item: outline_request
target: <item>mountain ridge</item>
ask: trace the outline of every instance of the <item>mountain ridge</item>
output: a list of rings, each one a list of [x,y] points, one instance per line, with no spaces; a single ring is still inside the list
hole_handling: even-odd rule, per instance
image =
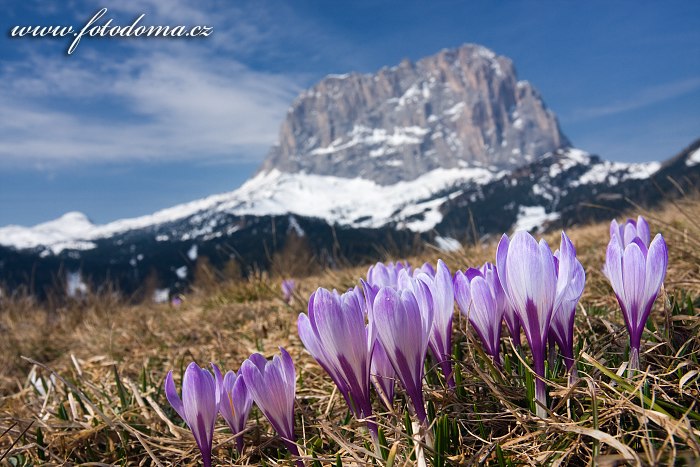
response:
[[[311,255],[326,266],[376,259],[377,251],[400,256],[429,243],[447,249],[514,229],[539,231],[598,220],[629,207],[626,200],[649,206],[700,185],[700,139],[664,163],[624,163],[607,161],[573,147],[560,129],[556,117],[528,82],[518,80],[512,62],[480,46],[468,45],[370,74],[328,77],[296,99],[280,130],[280,145],[274,146],[260,170],[238,189],[170,207],[150,214],[95,226],[84,214],[73,212],[33,227],[12,226],[0,227],[0,285],[42,290],[79,270],[97,286],[113,282],[121,291],[134,292],[155,271],[160,284],[174,290],[186,289],[200,256],[206,256],[217,269],[234,260],[243,271],[270,267],[274,254],[282,250],[291,237],[305,237]],[[339,82],[371,80],[383,72],[385,76],[367,88],[370,98],[381,83],[389,83],[383,99],[363,109],[353,105],[356,119],[349,116]],[[295,135],[295,128],[306,121],[294,113],[314,114],[303,102],[323,88],[328,93],[340,93],[327,102],[344,102],[341,110],[323,107],[331,118],[320,117],[322,131],[313,125]],[[442,70],[446,65],[449,70],[424,93],[423,83],[430,83],[430,75],[415,70]],[[463,151],[455,141],[475,134],[479,151]],[[470,78],[475,94],[458,102],[451,87],[464,91]],[[455,143],[437,156],[436,141]],[[349,103],[358,98],[355,87],[350,93]],[[484,84],[487,76],[497,84]],[[335,90],[322,87],[335,82]],[[609,210],[591,208],[592,203]],[[305,152],[296,153],[299,143]],[[518,102],[516,92],[524,93]]]

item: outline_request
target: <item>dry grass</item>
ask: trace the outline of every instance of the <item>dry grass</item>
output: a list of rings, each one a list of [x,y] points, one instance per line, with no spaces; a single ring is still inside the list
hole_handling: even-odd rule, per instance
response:
[[[200,461],[191,436],[165,399],[162,389],[165,372],[174,368],[177,381],[188,361],[215,362],[234,370],[255,350],[270,355],[283,345],[295,359],[298,375],[297,434],[309,464],[385,465],[388,461],[374,456],[364,424],[352,419],[328,377],[303,349],[296,333],[296,316],[306,308],[306,298],[317,286],[344,289],[355,284],[367,269],[362,267],[327,272],[299,280],[295,303],[288,307],[279,296],[279,281],[262,275],[222,284],[212,291],[195,293],[180,307],[146,304],[129,307],[106,295],[49,312],[27,298],[5,299],[0,317],[2,365],[0,369],[0,454],[12,465],[48,464],[129,465],[194,465]],[[700,201],[690,200],[647,214],[654,230],[664,232],[671,257],[664,293],[655,306],[642,357],[643,373],[630,380],[623,375],[627,337],[615,299],[601,272],[608,235],[606,225],[593,225],[569,230],[588,276],[576,323],[580,381],[571,388],[559,363],[548,370],[553,411],[546,423],[533,416],[528,396],[532,383],[527,354],[522,358],[503,337],[504,370],[495,369],[475,342],[463,319],[456,320],[455,337],[459,387],[454,393],[445,389],[438,371],[429,366],[425,387],[436,439],[435,450],[426,448],[426,457],[435,465],[542,465],[695,464],[700,461],[700,363],[700,316],[696,311],[700,294]],[[215,439],[215,463],[226,465],[291,465],[281,444],[262,417],[253,413],[246,436],[246,451],[238,458],[228,430],[220,420]],[[391,414],[375,404],[389,455],[395,465],[414,465],[412,442],[404,398],[400,394]],[[448,255],[430,251],[420,258],[408,258],[415,265],[442,257],[453,270],[493,260],[495,244],[482,244]],[[547,237],[552,246],[559,244],[556,234]]]

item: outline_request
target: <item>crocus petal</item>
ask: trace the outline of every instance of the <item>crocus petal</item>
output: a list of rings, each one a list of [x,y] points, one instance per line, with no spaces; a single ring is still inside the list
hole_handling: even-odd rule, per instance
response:
[[[506,295],[508,295],[507,288],[507,274],[506,261],[509,249],[510,240],[507,235],[503,234],[501,238],[497,247],[496,260],[496,265],[498,273],[499,280],[501,284],[504,291],[506,291]]]
[[[438,260],[437,272],[435,274],[433,303],[434,301],[434,345],[442,350],[445,355],[438,356],[438,358],[449,357],[451,350],[451,339],[452,323],[454,311],[454,292],[452,278],[450,271],[442,260]]]
[[[665,277],[668,261],[668,254],[667,247],[663,238],[659,233],[650,244],[646,260],[646,265],[645,269],[646,273],[645,284],[645,303],[653,302],[658,294]]]
[[[648,245],[649,247],[651,238],[649,225],[644,217],[640,215],[637,219],[637,226],[636,224],[637,231],[637,235],[647,247]]]
[[[394,392],[396,373],[385,351],[381,341],[377,340],[372,354],[371,371],[373,383],[378,392],[382,393],[382,400],[389,410],[391,409],[394,397]]]
[[[436,273],[436,272],[434,268],[430,263],[426,262],[421,266],[422,267],[414,271],[414,275],[416,271],[420,271],[425,273],[432,277],[435,277]]]
[[[462,314],[467,315],[471,304],[471,290],[469,285],[469,281],[462,271],[457,271],[454,278],[455,299]]]
[[[490,287],[483,277],[477,276],[471,282],[472,306],[469,313],[469,321],[480,336],[486,353],[497,358],[499,352],[500,334],[503,311],[497,309],[496,303]]]
[[[560,248],[558,251],[558,267],[556,289],[556,297],[554,307],[556,309],[563,298],[568,293],[567,290],[570,287],[573,276],[577,267],[576,251],[573,244],[566,234],[562,230]]]
[[[623,244],[626,245],[632,242],[636,238],[638,237],[637,232],[636,226],[629,219],[624,226],[623,237]]]
[[[619,225],[615,219],[614,218],[611,222],[609,230],[610,238],[611,240],[614,239],[620,243],[620,246],[624,246],[622,244],[622,237],[623,237],[620,226]]]
[[[641,337],[639,322],[641,318],[641,309],[645,296],[645,276],[646,262],[642,252],[638,245],[633,242],[626,246],[623,255],[622,267],[623,285],[627,300],[627,304],[628,319],[633,327],[634,334],[639,333]]]
[[[166,397],[169,402],[178,414],[180,418],[186,421],[183,404],[181,399],[176,389],[173,378],[171,369],[167,374],[165,382],[165,389]]]
[[[623,248],[617,240],[613,239],[608,244],[606,255],[606,261],[603,270],[604,274],[610,282],[613,289],[621,304],[627,302],[624,290],[622,267],[622,260]]]

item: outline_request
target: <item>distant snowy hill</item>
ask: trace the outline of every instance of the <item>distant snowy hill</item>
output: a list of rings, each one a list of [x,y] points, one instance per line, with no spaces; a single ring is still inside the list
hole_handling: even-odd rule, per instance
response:
[[[605,218],[628,207],[628,199],[643,204],[654,204],[700,182],[700,140],[664,163],[613,163],[572,147],[560,130],[556,117],[529,83],[518,80],[511,61],[479,46],[468,45],[411,63],[407,61],[372,75],[329,76],[294,101],[281,128],[279,143],[272,148],[260,171],[237,190],[179,205],[145,216],[95,226],[84,214],[74,212],[34,227],[8,226],[0,228],[0,284],[43,289],[64,281],[69,272],[74,283],[78,270],[96,286],[109,281],[126,291],[138,290],[146,276],[155,274],[160,286],[175,289],[187,286],[199,257],[205,256],[217,267],[233,259],[244,268],[254,265],[267,268],[273,253],[283,248],[289,236],[304,237],[313,254],[324,263],[365,261],[376,257],[378,250],[401,255],[426,242],[445,249],[456,249],[460,242],[519,229],[540,231]]]
[[[97,247],[95,241],[131,231],[151,230],[156,241],[208,239],[234,233],[236,228],[219,221],[222,214],[234,216],[281,216],[289,214],[320,219],[334,225],[358,228],[376,228],[388,226],[420,233],[429,232],[442,222],[444,205],[468,192],[475,192],[509,175],[510,171],[493,171],[483,168],[436,169],[412,180],[385,185],[361,178],[349,178],[301,173],[285,173],[274,169],[257,175],[235,191],[172,207],[147,216],[121,220],[104,225],[94,225],[81,213],[69,213],[58,219],[32,227],[11,226],[0,228],[0,244],[20,249],[45,248],[44,254],[59,253],[64,250],[85,250]],[[541,160],[551,161],[548,172],[539,177],[532,187],[532,195],[542,195],[548,212],[557,206],[549,205],[567,189],[590,185],[613,186],[626,180],[646,179],[659,169],[660,163],[628,164],[601,161],[577,149],[566,149],[542,156]],[[552,184],[555,177],[573,170],[582,174],[562,189]],[[178,229],[164,227],[174,223],[178,224]]]

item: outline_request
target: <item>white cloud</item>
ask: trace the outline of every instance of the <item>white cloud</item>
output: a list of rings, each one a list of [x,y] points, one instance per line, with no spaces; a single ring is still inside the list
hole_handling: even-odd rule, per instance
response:
[[[290,103],[301,88],[301,77],[255,70],[207,40],[150,39],[118,40],[86,38],[73,56],[37,52],[39,47],[28,47],[29,53],[22,61],[6,61],[0,65],[0,103],[0,165],[47,167],[79,162],[139,159],[260,159],[276,140],[279,127]],[[180,24],[185,16],[188,25],[206,24],[206,15],[182,2],[175,4],[152,0],[148,4],[155,13],[149,24]],[[143,6],[120,5],[120,11],[144,12]]]

